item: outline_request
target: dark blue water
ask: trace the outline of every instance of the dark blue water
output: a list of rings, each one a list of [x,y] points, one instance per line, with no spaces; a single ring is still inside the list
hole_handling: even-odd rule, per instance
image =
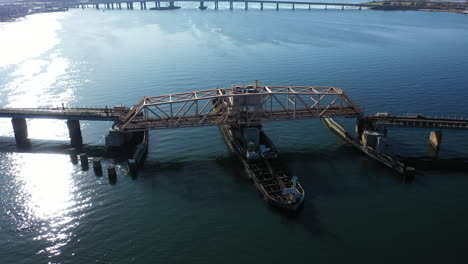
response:
[[[307,193],[303,211],[296,217],[285,216],[268,207],[245,176],[240,164],[228,151],[216,127],[154,131],[150,135],[150,149],[146,164],[137,177],[129,176],[125,163],[103,151],[104,138],[111,124],[107,122],[82,122],[83,137],[91,156],[105,156],[104,165],[116,164],[118,172],[118,184],[110,185],[106,177],[96,177],[92,171],[84,172],[66,154],[68,134],[64,121],[28,120],[32,150],[18,150],[15,145],[10,120],[0,120],[0,263],[273,263],[296,262],[335,263],[465,263],[467,258],[468,180],[466,170],[449,165],[432,170],[419,169],[414,184],[404,184],[394,173],[345,146],[317,120],[264,123],[264,127],[281,152],[293,175],[298,176]],[[342,89],[369,114],[377,112],[408,113],[468,118],[468,17],[460,14],[424,12],[380,12],[365,10],[280,10],[258,10],[251,4],[249,10],[197,10],[195,4],[173,12],[80,10],[31,16],[16,22],[0,24],[0,105],[4,107],[78,106],[133,105],[143,96],[207,89],[250,83],[257,79],[264,85],[291,85],[334,86]],[[388,132],[400,154],[407,156],[426,156],[429,130],[392,130]],[[467,133],[445,131],[440,158],[466,157],[468,146]],[[354,120],[340,120],[345,126],[352,128]]]

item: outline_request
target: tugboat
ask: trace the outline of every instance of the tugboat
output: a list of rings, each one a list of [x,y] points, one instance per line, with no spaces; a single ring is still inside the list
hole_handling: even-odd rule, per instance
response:
[[[249,127],[226,125],[222,125],[220,129],[229,148],[240,159],[249,178],[253,179],[256,188],[262,194],[264,199],[270,204],[275,207],[289,211],[295,211],[302,207],[305,193],[297,178],[289,176],[285,168],[278,159],[278,151],[271,141],[264,132],[260,125],[255,127]]]

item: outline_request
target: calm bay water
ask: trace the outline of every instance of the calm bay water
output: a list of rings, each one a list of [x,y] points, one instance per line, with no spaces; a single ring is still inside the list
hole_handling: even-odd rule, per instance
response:
[[[466,171],[448,167],[430,171],[422,170],[413,184],[403,184],[392,172],[345,146],[317,120],[269,123],[263,125],[306,191],[305,208],[297,217],[284,216],[267,206],[244,175],[241,165],[228,151],[216,127],[151,132],[149,154],[145,166],[136,178],[131,177],[121,160],[106,155],[105,164],[117,164],[118,184],[110,185],[105,177],[95,177],[92,171],[84,172],[66,154],[68,135],[65,122],[53,120],[29,120],[28,125],[33,150],[18,150],[15,145],[10,120],[0,120],[0,263],[264,263],[305,262],[324,263],[360,262],[365,263],[466,263],[468,239],[468,179]],[[335,86],[341,88],[368,113],[386,112],[468,117],[468,16],[447,13],[316,10],[255,10],[211,10],[199,11],[188,5],[173,12],[85,10],[33,15],[16,22],[0,24],[0,107],[78,106],[133,105],[143,96],[205,89],[250,83],[257,78],[266,85],[300,85]],[[427,150],[428,131],[393,130],[388,131],[401,153],[407,156],[424,156]],[[83,137],[92,156],[103,155],[104,138],[111,124],[104,122],[82,122]],[[468,155],[467,133],[446,131],[440,155],[443,159]],[[351,129],[354,120],[340,120]]]

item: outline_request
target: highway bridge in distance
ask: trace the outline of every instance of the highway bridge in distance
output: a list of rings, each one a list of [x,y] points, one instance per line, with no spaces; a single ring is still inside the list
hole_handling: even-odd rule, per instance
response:
[[[229,9],[234,9],[234,4],[242,4],[246,11],[249,7],[249,3],[254,3],[259,4],[260,10],[264,10],[264,5],[268,4],[276,6],[276,10],[280,10],[280,6],[287,6],[294,10],[298,6],[306,7],[310,10],[312,6],[322,6],[326,9],[330,6],[340,7],[343,9],[346,7],[360,8],[358,9],[375,7],[375,5],[364,3],[361,4],[357,3],[322,2],[296,1],[285,1],[263,0],[202,0],[204,1],[196,0],[169,0],[161,1],[157,0],[149,1],[118,0],[92,0],[88,1],[70,2],[64,4],[70,7],[79,7],[83,8],[88,7],[114,9],[134,9],[134,3],[139,3],[139,9],[143,10],[148,9],[148,3],[154,3],[154,7],[161,7],[161,3],[166,3],[169,9],[175,9],[177,3],[181,3],[185,2],[192,3],[200,3],[199,9],[204,9],[208,7],[204,3],[212,3],[215,10],[219,9],[219,3],[229,3]]]

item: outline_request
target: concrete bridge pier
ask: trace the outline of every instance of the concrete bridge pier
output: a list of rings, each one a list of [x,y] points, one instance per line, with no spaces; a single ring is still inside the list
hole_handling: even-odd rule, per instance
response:
[[[430,145],[436,152],[437,153],[439,151],[442,139],[442,131],[440,130],[436,131],[431,131],[430,134],[429,141]]]
[[[71,141],[71,145],[74,147],[81,147],[83,143],[82,135],[80,127],[80,123],[79,120],[67,120],[67,125]]]
[[[362,10],[362,6],[359,6],[359,10]]]
[[[309,10],[311,10],[311,4],[309,4],[308,7]]]
[[[230,10],[233,10],[233,2],[231,0],[230,5]]]
[[[276,9],[278,12],[279,8],[279,3],[276,3]]]
[[[342,6],[342,10],[344,10],[344,6]]]
[[[111,3],[111,8],[114,9],[114,3]]]
[[[293,2],[292,6],[292,10],[295,10],[295,4]]]
[[[216,1],[214,2],[215,6],[215,10],[218,10],[218,1]]]
[[[121,3],[118,3],[118,9],[122,9]]]
[[[110,3],[107,3],[106,5],[107,9],[108,9],[112,8],[110,7]]]
[[[201,1],[200,2],[199,10],[200,9],[202,9],[200,10],[205,9],[204,3],[205,2]]]
[[[98,9],[99,9],[99,4],[95,4],[95,8]]]
[[[246,0],[245,5],[245,10],[248,10],[248,2]]]
[[[325,10],[327,10],[327,5],[325,5]]]
[[[172,9],[175,5],[174,4],[174,2],[169,2],[169,5]]]
[[[20,145],[24,145],[28,143],[29,143],[28,136],[27,124],[25,118],[12,118],[11,122],[12,122],[15,138],[17,144]]]
[[[260,9],[263,10],[263,4],[265,3],[261,2],[260,5]]]

